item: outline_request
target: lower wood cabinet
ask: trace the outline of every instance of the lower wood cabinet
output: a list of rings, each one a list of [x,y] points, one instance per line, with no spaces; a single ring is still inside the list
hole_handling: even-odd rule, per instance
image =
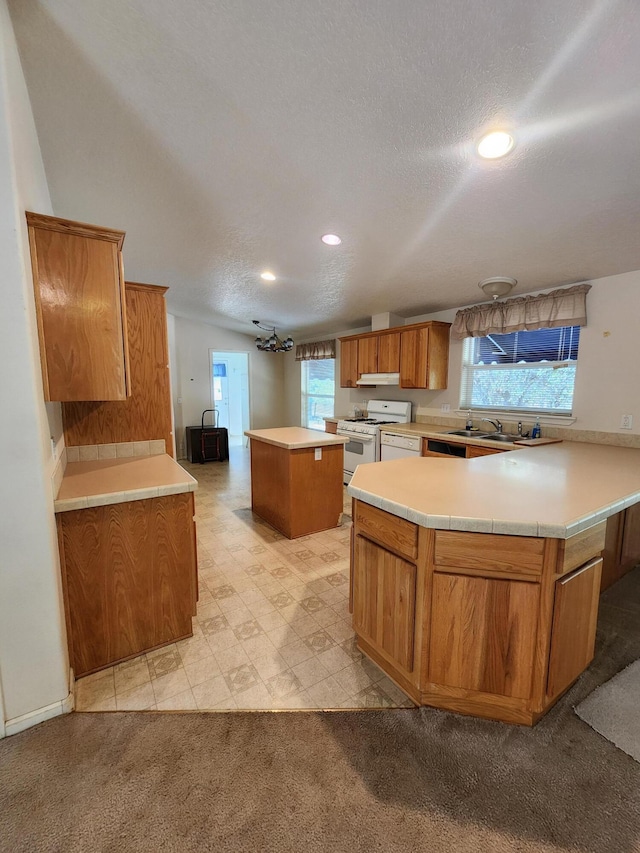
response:
[[[433,579],[431,631],[429,662],[429,680],[435,683],[467,690],[525,699],[530,696],[540,587],[535,583],[435,573]]]
[[[601,591],[605,590],[633,568],[640,562],[640,502],[609,518],[606,524],[606,540],[603,554],[604,562],[602,572]]]
[[[186,493],[60,513],[57,517],[58,531],[70,657],[76,677],[90,673],[146,651],[192,635],[192,618],[195,614],[197,583],[193,493]]]
[[[353,510],[354,520],[351,577],[353,624],[359,647],[417,703],[507,722],[533,725],[575,681],[593,659],[605,526],[602,522],[566,540],[426,529],[356,499]]]
[[[390,661],[408,675],[414,668],[414,646],[416,590],[416,566],[362,536],[355,536],[354,603],[353,623],[356,631]]]

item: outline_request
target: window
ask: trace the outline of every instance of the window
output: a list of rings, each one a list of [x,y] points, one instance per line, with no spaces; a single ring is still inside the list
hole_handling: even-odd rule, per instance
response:
[[[304,426],[316,429],[325,429],[323,417],[332,417],[334,413],[335,373],[335,358],[301,361],[302,385],[302,422]]]
[[[568,326],[490,335],[485,337],[467,338],[464,344],[460,407],[464,409],[500,410],[567,415],[571,414],[577,361],[580,326]]]

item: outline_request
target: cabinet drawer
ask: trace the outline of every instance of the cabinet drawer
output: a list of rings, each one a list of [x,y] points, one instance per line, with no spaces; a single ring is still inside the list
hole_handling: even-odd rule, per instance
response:
[[[543,560],[544,540],[533,537],[514,536],[437,530],[435,536],[434,564],[437,570],[469,569],[471,573],[481,574],[486,572],[490,576],[495,573],[503,573],[536,579],[541,575]]]
[[[561,542],[559,551],[558,564],[558,574],[565,574],[580,566],[589,560],[600,556],[605,547],[606,527],[606,520]]]
[[[414,560],[417,558],[418,546],[418,526],[412,523],[364,503],[356,500],[356,508],[354,520],[356,531],[384,545],[393,551]]]

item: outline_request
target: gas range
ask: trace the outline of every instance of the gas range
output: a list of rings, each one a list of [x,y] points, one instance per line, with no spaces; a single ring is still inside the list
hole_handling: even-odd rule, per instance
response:
[[[380,457],[380,429],[381,425],[408,423],[411,419],[411,402],[370,400],[367,407],[369,418],[350,418],[339,420],[337,426],[337,433],[350,439],[344,449],[344,482],[348,484],[358,464],[379,461]]]

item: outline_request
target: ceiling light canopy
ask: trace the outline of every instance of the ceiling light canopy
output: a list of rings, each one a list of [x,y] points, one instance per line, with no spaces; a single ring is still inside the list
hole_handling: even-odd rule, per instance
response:
[[[253,324],[259,328],[266,331],[271,332],[271,336],[263,338],[261,337],[256,337],[255,342],[258,349],[263,351],[276,352],[288,352],[294,347],[294,340],[289,336],[283,341],[277,335],[275,327],[267,327],[263,325],[257,320],[252,320]]]
[[[263,280],[267,281],[272,282],[276,280],[276,276],[272,273],[268,271],[263,271],[260,276]]]
[[[491,297],[495,300],[501,297],[508,295],[518,282],[514,278],[498,276],[486,279],[477,284],[483,290],[486,295]]]
[[[334,246],[340,245],[342,241],[338,235],[332,234],[326,234],[321,237],[322,242],[327,245]]]
[[[478,154],[485,159],[497,159],[507,154],[514,147],[514,138],[508,133],[504,131],[495,131],[489,133],[482,137],[477,146]]]

